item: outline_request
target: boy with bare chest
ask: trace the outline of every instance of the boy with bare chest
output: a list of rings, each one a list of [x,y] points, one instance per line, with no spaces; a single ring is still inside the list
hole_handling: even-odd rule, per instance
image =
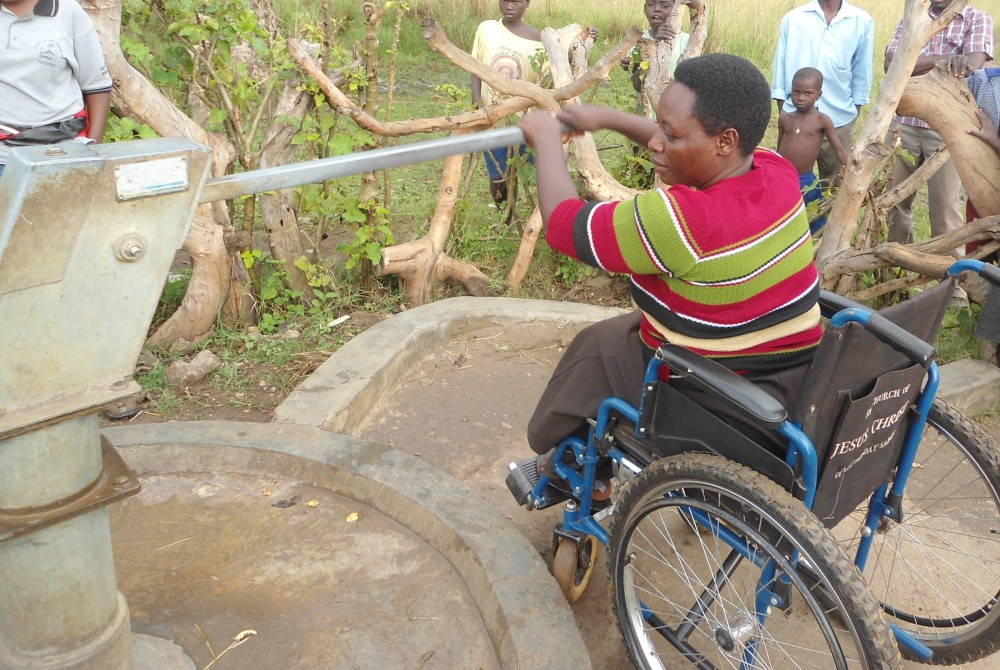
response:
[[[806,67],[797,71],[793,78],[791,99],[795,107],[795,112],[781,112],[778,123],[778,152],[794,165],[800,176],[800,183],[805,204],[822,199],[822,188],[813,171],[825,136],[842,164],[847,165],[848,156],[837,134],[831,118],[817,109],[815,105],[822,93],[823,75],[816,68]],[[816,234],[825,224],[827,217],[823,216],[809,223],[811,231]]]

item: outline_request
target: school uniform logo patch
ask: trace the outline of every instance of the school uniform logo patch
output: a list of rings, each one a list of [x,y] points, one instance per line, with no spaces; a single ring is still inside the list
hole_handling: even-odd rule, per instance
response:
[[[490,64],[492,68],[510,80],[518,80],[523,79],[521,65],[516,53],[505,53],[503,52],[496,55]]]
[[[62,58],[62,49],[58,42],[54,40],[45,40],[38,45],[38,64],[48,67],[56,67],[57,63]]]

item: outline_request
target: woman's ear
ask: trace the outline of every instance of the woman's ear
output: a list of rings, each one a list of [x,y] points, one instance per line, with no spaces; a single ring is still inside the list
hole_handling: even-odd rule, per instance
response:
[[[737,130],[733,128],[727,128],[716,136],[717,151],[720,156],[728,156],[739,150],[739,135]]]

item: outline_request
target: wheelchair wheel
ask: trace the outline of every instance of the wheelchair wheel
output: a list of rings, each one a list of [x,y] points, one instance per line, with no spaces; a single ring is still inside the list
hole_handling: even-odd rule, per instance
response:
[[[902,523],[887,520],[877,533],[863,571],[873,595],[880,601],[890,621],[910,633],[933,650],[932,664],[957,664],[980,659],[1000,649],[1000,505],[1000,466],[995,444],[983,430],[945,402],[935,400],[904,495]],[[849,555],[854,553],[867,505],[833,529]]]
[[[608,556],[614,610],[634,664],[643,669],[677,668],[686,661],[704,668],[899,668],[902,663],[887,623],[856,569],[820,523],[792,496],[760,474],[716,455],[689,453],[656,461],[624,488],[612,518]],[[805,562],[811,570],[808,581],[794,565]],[[709,532],[691,533],[691,519]]]
[[[569,604],[574,604],[580,599],[588,586],[595,565],[598,548],[598,543],[592,535],[586,535],[579,546],[572,540],[565,538],[559,538],[553,561],[553,574]]]

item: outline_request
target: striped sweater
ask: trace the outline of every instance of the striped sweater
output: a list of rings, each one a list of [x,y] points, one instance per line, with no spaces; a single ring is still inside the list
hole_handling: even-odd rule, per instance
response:
[[[631,275],[631,294],[644,315],[640,334],[645,344],[654,349],[665,341],[684,346],[740,371],[778,369],[809,360],[821,335],[817,302],[819,288],[807,218],[802,202],[797,171],[788,161],[768,149],[756,149],[751,171],[722,181],[702,191],[678,185],[641,193],[633,201],[605,202],[566,200],[551,215],[545,238],[553,249],[607,271]]]

